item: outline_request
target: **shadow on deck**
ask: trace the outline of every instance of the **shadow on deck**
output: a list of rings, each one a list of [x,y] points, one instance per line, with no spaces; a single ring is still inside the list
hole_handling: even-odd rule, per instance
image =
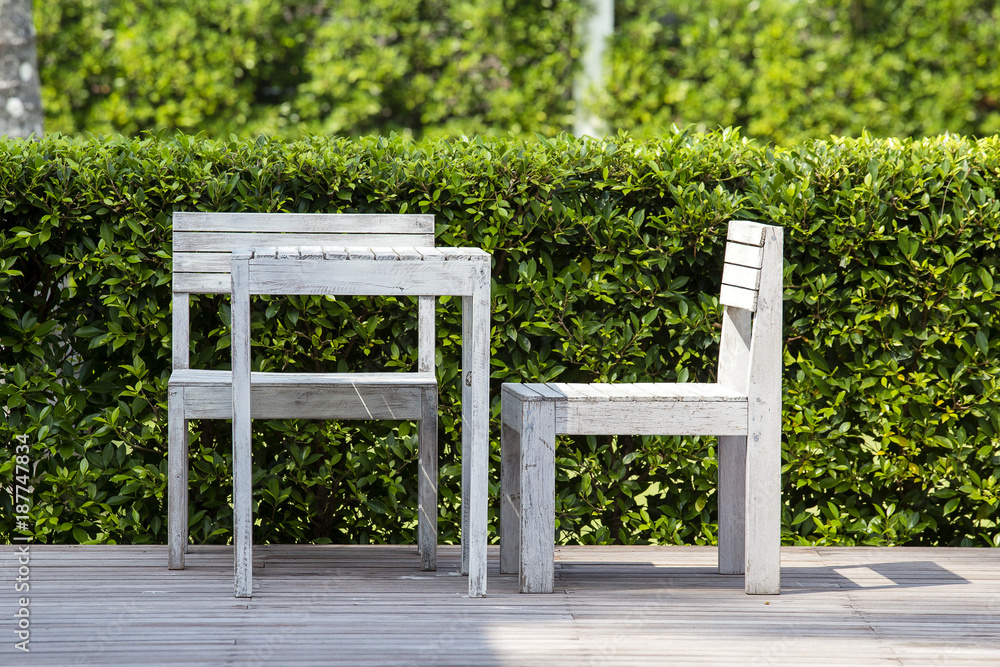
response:
[[[1000,554],[988,549],[866,548],[782,548],[782,596],[746,596],[741,576],[716,574],[714,547],[558,547],[555,594],[520,595],[515,576],[498,574],[496,550],[491,547],[488,598],[469,599],[456,547],[441,547],[438,572],[421,572],[415,547],[276,545],[255,547],[254,597],[234,600],[231,547],[192,546],[185,571],[167,571],[165,546],[56,546],[32,545],[30,567],[30,654],[15,650],[17,547],[0,546],[0,606],[10,610],[0,617],[0,665],[265,665],[571,665],[754,664],[867,665],[933,664],[1000,665]]]

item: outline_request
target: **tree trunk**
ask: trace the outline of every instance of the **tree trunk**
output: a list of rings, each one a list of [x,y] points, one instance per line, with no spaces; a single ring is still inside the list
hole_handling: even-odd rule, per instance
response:
[[[24,138],[32,135],[41,136],[43,132],[43,115],[40,91],[40,84],[37,70],[36,35],[32,17],[32,0],[0,0],[0,136],[6,135]]]

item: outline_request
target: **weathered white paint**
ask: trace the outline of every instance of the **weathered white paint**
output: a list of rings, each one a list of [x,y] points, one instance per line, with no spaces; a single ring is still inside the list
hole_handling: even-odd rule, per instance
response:
[[[753,271],[727,266],[727,279],[741,286],[723,284],[720,300],[724,305],[718,383],[508,384],[502,385],[501,572],[520,570],[521,592],[551,592],[551,576],[554,505],[549,509],[550,488],[554,489],[554,450],[556,434],[718,435],[719,439],[720,574],[745,573],[745,591],[750,594],[780,593],[781,341],[782,237],[780,228],[735,220],[728,227],[727,260]],[[516,562],[511,542],[516,534],[519,544]]]
[[[231,305],[232,393],[233,496],[235,597],[250,597],[252,593],[252,445],[250,388],[251,380],[249,266],[250,251],[234,251],[232,257],[232,301]]]
[[[469,483],[467,487],[468,515],[466,526],[469,531],[462,534],[463,545],[469,543],[469,597],[482,597],[486,595],[487,581],[488,508],[489,494],[489,428],[490,416],[489,383],[491,292],[489,254],[460,254],[452,247],[444,252],[456,261],[447,263],[468,266],[472,276],[472,294],[463,298],[463,365],[462,369],[463,405],[463,465],[468,461],[467,470]]]
[[[557,403],[549,399],[536,401],[525,401],[521,403],[520,464],[519,468],[520,484],[520,557],[519,588],[522,593],[551,593],[553,589],[555,520],[555,408]]]
[[[366,214],[344,213],[339,214],[219,212],[175,212],[173,216],[173,228],[175,232],[267,232],[293,234],[389,234],[395,237],[403,234],[434,235],[434,216],[426,214]]]
[[[744,289],[756,291],[759,287],[760,270],[735,264],[726,263],[724,267],[722,282],[724,284],[739,287]]]
[[[759,246],[753,246],[734,243],[728,243],[726,247],[724,259],[725,263],[746,266],[752,268],[760,268],[763,255],[763,249]]]
[[[437,410],[437,386],[435,381],[420,389],[420,412],[418,427],[418,544],[421,560],[421,570],[434,572],[437,568],[438,471]]]
[[[743,574],[745,565],[746,459],[746,434],[733,436],[719,435],[718,501],[719,544],[718,559],[719,573],[724,574]],[[752,315],[751,311],[734,307],[724,308],[718,367],[718,383],[742,394],[746,395],[749,370]]]
[[[171,344],[172,354],[172,366],[174,370],[189,368],[189,352],[190,340],[189,335],[190,329],[189,320],[190,298],[188,293],[174,293],[172,297],[172,340]]]
[[[727,232],[727,241],[743,244],[758,246],[763,246],[766,232],[771,226],[756,222],[746,221],[732,221],[728,227]]]
[[[422,418],[422,390],[428,387],[437,387],[434,373],[390,373],[383,374],[353,373],[268,373],[252,372],[251,380],[252,419],[365,419],[418,420]],[[229,371],[190,370],[173,373],[169,384],[186,388],[188,397],[187,418],[192,419],[232,419],[231,375]],[[389,375],[402,377],[386,379]]]
[[[726,306],[731,306],[751,311],[756,311],[758,292],[754,290],[745,289],[731,285],[723,284],[720,291],[720,303]]]
[[[751,339],[748,391],[747,475],[745,588],[749,594],[780,594],[781,426],[782,333],[782,278],[783,236],[781,227],[770,227],[765,230],[764,259],[761,274],[761,283]]]
[[[184,569],[184,559],[185,549],[188,542],[188,487],[187,483],[188,443],[187,423],[184,412],[184,387],[170,386],[168,390],[168,569]]]
[[[517,574],[519,570],[518,558],[520,543],[520,431],[522,427],[522,402],[517,394],[505,389],[515,385],[503,384],[502,389],[501,438],[501,477],[500,512],[500,560],[499,569],[502,574]]]
[[[239,247],[248,247],[252,248],[286,246],[298,242],[311,246],[386,247],[398,242],[405,246],[415,246],[424,245],[432,236],[416,234],[404,235],[386,233],[332,233],[296,234],[277,232],[175,232],[173,240],[173,248],[175,252],[223,252]]]
[[[187,420],[201,418],[234,419],[234,515],[236,596],[252,594],[252,519],[250,509],[250,418],[418,419],[419,461],[419,547],[422,569],[436,568],[437,464],[437,385],[434,369],[434,298],[420,296],[418,308],[419,372],[364,374],[250,373],[248,331],[233,338],[234,372],[189,369],[189,293],[231,293],[233,289],[232,252],[244,246],[260,250],[239,256],[246,269],[247,298],[234,300],[247,308],[234,307],[234,316],[249,315],[249,294],[289,289],[289,293],[353,293],[332,286],[329,274],[319,278],[319,291],[305,292],[287,281],[275,280],[269,285],[250,281],[267,275],[267,268],[256,265],[269,263],[292,275],[307,264],[325,266],[337,281],[349,273],[355,284],[360,279],[381,280],[388,265],[410,274],[409,294],[429,294],[442,285],[442,277],[459,281],[472,293],[472,262],[461,267],[448,261],[468,251],[437,252],[433,246],[433,216],[206,213],[178,213],[174,214],[173,333],[173,371],[170,378],[169,441],[170,494],[168,515],[169,567],[183,569],[187,536]],[[375,288],[357,294],[395,294],[399,291]],[[412,288],[420,275],[431,276],[423,280],[427,291]],[[483,582],[475,584],[485,590],[485,558],[483,554]],[[316,276],[324,271],[302,269],[306,275]],[[476,267],[489,257],[479,251]],[[351,270],[334,269],[342,263],[351,263]],[[239,388],[233,380],[236,371],[240,373]],[[436,265],[431,269],[421,268],[424,263]]]

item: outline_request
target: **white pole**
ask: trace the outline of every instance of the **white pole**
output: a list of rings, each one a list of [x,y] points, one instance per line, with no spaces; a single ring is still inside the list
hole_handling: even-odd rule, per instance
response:
[[[606,45],[614,29],[614,0],[587,0],[588,7],[579,24],[579,30],[581,49],[581,67],[574,88],[575,112],[574,134],[578,137],[589,136],[597,138],[602,137],[606,131],[606,124],[594,111],[593,106],[604,86],[604,74],[603,63]]]

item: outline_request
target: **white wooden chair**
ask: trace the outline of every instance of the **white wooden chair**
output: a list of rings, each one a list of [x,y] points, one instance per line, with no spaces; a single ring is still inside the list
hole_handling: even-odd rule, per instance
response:
[[[250,334],[250,296],[257,294],[440,295],[461,296],[463,308],[462,425],[462,572],[469,575],[469,597],[485,596],[487,523],[489,292],[490,255],[477,248],[339,247],[241,249],[232,253],[232,387],[234,470],[234,531],[237,597],[251,590],[251,418],[258,401],[273,397],[253,395],[260,378],[251,373]],[[288,384],[300,385],[308,396],[317,391],[336,398],[336,412],[359,418],[372,418],[377,409],[397,419],[411,411],[426,423],[436,418],[436,392],[432,373],[384,374],[300,374]],[[270,381],[280,383],[287,375],[281,375]]]
[[[782,336],[782,228],[737,220],[729,225],[720,301],[724,306],[717,383],[526,384],[510,383],[502,385],[501,573],[520,573],[520,592],[552,592],[554,573],[555,436],[560,434],[719,435],[719,571],[723,574],[744,574],[747,594],[780,594],[780,497]]]
[[[188,419],[233,419],[233,372],[189,369],[189,294],[223,294],[232,292],[231,265],[233,250],[257,246],[400,246],[432,249],[434,244],[434,223],[431,215],[198,213],[175,213],[173,219],[173,369],[168,385],[169,452],[168,568],[183,569],[188,539]],[[418,542],[422,570],[436,570],[437,528],[437,385],[435,377],[434,297],[418,297],[418,371],[410,373],[252,373],[252,417],[266,419],[305,418],[314,419],[411,419],[419,421]],[[250,498],[248,485],[240,507],[234,507],[236,575],[235,595],[241,597],[251,596],[250,525],[240,525],[240,516],[249,517]],[[234,456],[234,483],[250,476],[249,451],[246,456]]]

